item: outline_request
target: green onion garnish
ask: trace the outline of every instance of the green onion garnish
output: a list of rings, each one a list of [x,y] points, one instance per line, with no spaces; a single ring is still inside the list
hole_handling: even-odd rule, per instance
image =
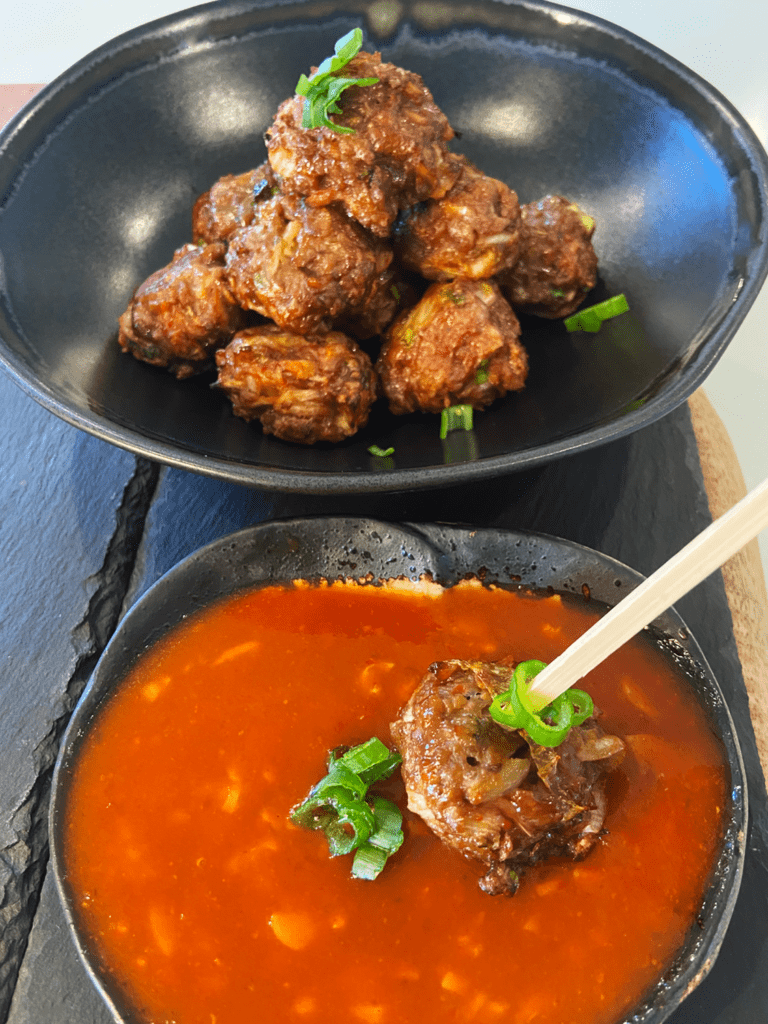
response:
[[[343,112],[337,101],[344,90],[351,86],[368,86],[378,82],[378,78],[350,78],[338,77],[334,74],[347,65],[361,49],[363,38],[361,29],[356,28],[339,39],[335,45],[335,56],[327,58],[322,62],[315,73],[309,79],[302,73],[296,86],[295,92],[304,98],[302,117],[302,128],[328,127],[338,133],[354,134],[354,129],[336,124],[330,120],[329,115]]]
[[[380,797],[373,797],[373,810],[375,825],[367,841],[361,844],[356,851],[352,867],[352,876],[369,880],[376,878],[383,868],[389,856],[398,850],[403,843],[402,816],[398,808],[391,802]]]
[[[572,332],[579,331],[596,332],[600,329],[602,322],[617,316],[629,310],[629,305],[623,293],[602,302],[579,311],[563,321],[567,331]]]
[[[390,751],[377,737],[350,749],[338,748],[329,753],[328,774],[314,786],[305,800],[290,811],[290,820],[296,824],[309,829],[320,829],[325,833],[331,857],[356,852],[352,867],[352,877],[371,879],[377,877],[389,856],[400,848],[403,841],[401,812],[393,803],[379,796],[368,796],[369,786],[388,777],[401,764],[401,756],[395,751]]]
[[[338,756],[335,750],[330,753],[328,765],[330,775],[342,768],[356,776],[363,787],[363,796],[369,786],[390,776],[400,764],[402,759],[397,751],[391,751],[376,736],[367,741],[350,749]]]
[[[391,456],[395,450],[393,446],[383,450],[380,446],[374,444],[369,446],[367,450],[370,454],[376,457],[383,458]]]
[[[473,429],[473,409],[471,405],[465,404],[460,404],[443,409],[441,415],[440,438],[443,441],[451,430],[462,429],[469,431]]]
[[[502,724],[525,731],[531,740],[542,746],[555,747],[562,743],[573,726],[581,725],[595,710],[591,697],[580,689],[570,688],[546,706],[537,708],[535,698],[531,698],[528,693],[531,680],[547,666],[539,660],[528,660],[517,665],[511,678],[509,690],[495,697],[489,708],[492,718]]]

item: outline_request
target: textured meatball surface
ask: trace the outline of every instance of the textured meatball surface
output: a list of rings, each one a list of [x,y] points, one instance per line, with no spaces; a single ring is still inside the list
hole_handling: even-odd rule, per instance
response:
[[[430,200],[407,212],[395,237],[395,253],[401,264],[430,280],[448,280],[458,277],[477,279],[489,278],[514,264],[518,256],[521,221],[520,207],[516,194],[504,183],[481,173],[466,160],[462,160],[462,172],[456,183],[443,198]]]
[[[119,319],[118,342],[123,350],[152,365],[164,367],[181,379],[203,371],[211,365],[213,351],[228,342],[245,323],[246,315],[236,302],[227,283],[224,266],[224,245],[216,243],[202,247],[189,244],[177,250],[170,264],[154,273],[138,287],[125,311]]]
[[[438,413],[448,406],[465,403],[479,409],[486,407],[503,394],[523,388],[528,368],[527,355],[519,341],[520,327],[516,316],[493,282],[458,279],[452,282],[431,284],[417,305],[397,318],[388,333],[377,362],[382,387],[392,413],[401,414],[418,411]]]
[[[519,311],[547,318],[567,317],[580,306],[588,292],[594,287],[597,277],[597,258],[591,241],[596,223],[574,203],[561,196],[548,196],[538,201],[523,206],[519,258],[512,268],[499,274],[499,284],[513,307]]]
[[[355,219],[380,237],[388,235],[398,211],[426,199],[443,196],[451,188],[460,171],[460,161],[445,145],[455,134],[419,75],[380,60],[380,54],[360,52],[342,71],[343,78],[378,78],[378,83],[366,87],[350,86],[338,100],[343,113],[334,116],[335,123],[353,130],[351,134],[341,134],[328,127],[302,128],[303,97],[294,96],[282,102],[267,133],[268,157],[283,190],[306,198],[307,203],[316,207],[338,202]]]
[[[365,424],[377,392],[375,373],[370,359],[355,342],[340,332],[305,337],[270,325],[242,330],[227,347],[216,353],[218,373],[217,386],[223,389],[232,401],[234,413],[247,420],[259,419],[265,432],[285,440],[308,444],[321,441],[338,442],[352,435]]]
[[[196,200],[192,214],[192,237],[198,244],[227,240],[237,229],[248,225],[253,221],[255,204],[271,196],[277,189],[275,177],[267,161],[255,169],[238,175],[225,175]]]
[[[484,864],[488,871],[478,884],[492,895],[515,892],[520,868],[551,856],[584,857],[599,839],[605,818],[604,776],[619,764],[625,752],[621,739],[605,734],[594,717],[572,730],[557,748],[545,748],[531,741],[524,732],[498,724],[488,713],[493,698],[507,689],[512,670],[509,665],[463,661],[433,663],[390,729],[402,759],[402,772],[408,796],[408,805],[448,846]]]
[[[260,313],[286,329],[304,334],[329,329],[339,321],[364,308],[374,292],[381,287],[392,259],[391,246],[363,229],[338,209],[330,207],[315,208],[293,198],[278,194],[256,206],[252,225],[238,230],[231,236],[226,257],[227,274],[232,291],[240,305]]]

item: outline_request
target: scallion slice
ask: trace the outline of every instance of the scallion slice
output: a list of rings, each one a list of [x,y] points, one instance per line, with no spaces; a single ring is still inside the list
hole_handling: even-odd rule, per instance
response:
[[[382,871],[388,858],[386,851],[373,846],[369,843],[365,843],[355,851],[351,872],[353,877],[366,880],[374,880]]]
[[[402,757],[395,751],[390,751],[383,742],[373,736],[370,740],[348,750],[336,759],[332,753],[328,763],[331,773],[341,766],[355,774],[363,785],[364,789],[376,782],[388,777],[401,763]]]
[[[334,857],[350,853],[368,839],[375,825],[373,812],[365,801],[356,797],[347,789],[341,786],[325,786],[320,793],[312,794],[300,805],[292,811],[290,817],[293,822],[306,828],[323,830],[327,840],[330,856]]]
[[[374,444],[369,446],[367,450],[372,456],[380,458],[386,458],[394,454],[394,447],[389,447],[386,449],[382,449],[379,445]]]
[[[629,310],[629,305],[623,293],[602,302],[579,311],[563,321],[567,331],[572,332],[579,331],[598,332],[603,321],[616,317]]]
[[[398,752],[389,750],[377,737],[373,738],[353,748],[337,748],[329,753],[328,774],[312,788],[307,798],[291,810],[290,818],[293,823],[306,828],[322,830],[326,837],[331,857],[357,851],[352,869],[353,877],[376,878],[387,859],[403,843],[402,816],[395,804],[381,797],[368,795],[369,786],[388,777],[402,761]]]
[[[389,856],[398,850],[403,843],[402,816],[398,808],[390,801],[380,797],[373,797],[373,808],[375,826],[367,841],[360,845],[355,854],[352,867],[352,877],[374,880],[383,868]]]
[[[466,404],[460,404],[443,409],[441,415],[440,438],[443,441],[451,430],[462,429],[468,431],[473,429],[473,406]]]

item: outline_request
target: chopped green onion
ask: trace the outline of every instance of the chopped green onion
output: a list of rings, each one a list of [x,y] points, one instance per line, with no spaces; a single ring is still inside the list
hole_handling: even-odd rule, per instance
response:
[[[390,801],[380,797],[373,797],[373,810],[375,825],[367,841],[361,844],[355,854],[352,867],[352,876],[371,880],[378,876],[389,856],[398,850],[403,843],[402,816],[398,808]]]
[[[312,790],[310,795],[320,795],[329,787],[344,787],[353,797],[360,798],[365,796],[367,787],[355,772],[342,762],[335,762],[328,773]]]
[[[460,404],[443,409],[441,415],[440,439],[444,440],[449,432],[456,429],[472,430],[473,426],[473,409],[471,405],[465,404]]]
[[[517,665],[510,680],[510,686],[507,691],[496,696],[490,706],[490,716],[501,724],[523,730],[533,742],[546,747],[555,747],[562,743],[573,726],[580,725],[594,713],[594,705],[589,695],[582,690],[571,688],[558,696],[549,704],[542,706],[539,699],[529,694],[531,680],[546,667],[545,662],[530,660]]]
[[[340,765],[355,774],[363,785],[365,789],[372,784],[390,776],[395,769],[401,764],[402,759],[397,751],[390,751],[383,742],[374,736],[366,742],[348,750],[336,759],[335,752],[331,753],[329,761],[329,770],[332,775]]]
[[[579,311],[563,321],[567,331],[572,332],[579,331],[598,332],[603,321],[616,317],[629,310],[629,305],[623,293],[602,302]]]
[[[328,844],[330,856],[344,855],[351,852],[367,840],[374,828],[374,815],[367,803],[342,786],[327,786],[317,795],[311,794],[299,807],[292,810],[290,817],[294,823],[309,829],[321,829],[325,834]]]
[[[388,857],[399,849],[403,841],[401,812],[393,803],[381,797],[367,795],[369,786],[388,777],[401,764],[401,756],[395,751],[391,751],[375,737],[353,748],[337,748],[329,753],[328,774],[314,786],[305,800],[290,811],[290,820],[301,827],[323,830],[327,840],[330,855],[335,857],[357,851],[352,868],[353,877],[376,878]]]
[[[475,382],[478,384],[482,384],[487,382],[489,378],[489,359],[482,359],[478,365],[475,376]]]
[[[361,49],[363,37],[360,29],[356,28],[339,39],[335,45],[335,56],[327,58],[322,62],[315,73],[309,79],[302,73],[296,86],[295,92],[304,98],[302,114],[302,128],[327,127],[338,133],[354,134],[354,129],[336,124],[330,120],[329,115],[341,113],[341,108],[337,102],[342,92],[351,86],[368,86],[378,82],[378,78],[346,78],[334,75],[351,61]]]
[[[395,450],[393,446],[386,449],[382,449],[380,446],[373,444],[367,449],[370,454],[376,457],[383,458],[391,456]]]
[[[381,872],[388,858],[388,854],[384,850],[374,847],[369,843],[365,843],[356,850],[351,871],[353,877],[366,880],[374,880]]]

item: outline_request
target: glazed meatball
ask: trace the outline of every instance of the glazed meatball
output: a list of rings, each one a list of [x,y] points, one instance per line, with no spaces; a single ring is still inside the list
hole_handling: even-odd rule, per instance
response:
[[[338,442],[352,435],[365,424],[377,393],[375,373],[370,358],[351,339],[339,332],[303,337],[270,324],[241,331],[227,347],[216,354],[218,377],[216,384],[228,394],[235,414],[247,420],[260,419],[264,432],[285,440],[308,444],[321,441]]]
[[[419,75],[381,61],[380,54],[360,52],[341,72],[343,78],[378,78],[376,85],[347,87],[338,100],[343,113],[335,115],[335,123],[353,130],[347,135],[326,127],[302,128],[303,97],[295,96],[283,101],[267,134],[268,157],[283,190],[305,197],[308,204],[321,207],[336,202],[353,218],[379,236],[387,236],[398,212],[420,201],[446,195],[461,171],[459,161],[445,146],[455,134]]]
[[[527,372],[527,355],[519,340],[520,327],[516,316],[493,282],[458,279],[452,282],[431,284],[417,305],[397,318],[388,333],[377,362],[382,387],[393,413],[398,414],[420,411],[437,413],[452,405],[466,403],[477,409],[485,408],[504,393],[523,388]]]
[[[198,244],[227,240],[238,228],[249,225],[253,221],[255,204],[273,195],[278,188],[269,162],[265,162],[255,169],[239,175],[227,175],[221,178],[205,193],[198,198],[193,208],[192,219],[193,237]]]
[[[229,342],[233,335],[245,325],[246,315],[236,302],[227,283],[224,265],[225,245],[217,243],[201,247],[189,244],[176,251],[170,264],[152,274],[135,292],[126,310],[119,319],[118,342],[123,350],[152,365],[165,367],[181,379],[203,371],[211,365],[213,351]]]
[[[342,319],[364,308],[372,293],[378,289],[392,259],[392,251],[388,244],[370,234],[339,210],[331,207],[315,208],[280,193],[256,206],[251,226],[239,229],[231,236],[226,257],[228,281],[239,304],[262,314],[288,330],[303,334],[329,329]]]
[[[597,275],[597,258],[591,242],[596,223],[574,203],[561,196],[548,196],[540,201],[523,206],[519,259],[512,268],[501,273],[498,278],[502,291],[516,310],[546,318],[560,318],[568,316],[580,306],[586,295],[595,286]]]
[[[463,661],[450,661],[433,664],[390,729],[402,760],[402,772],[410,807],[450,847],[485,866],[487,872],[478,884],[489,894],[513,893],[517,887],[521,868],[552,856],[567,856],[577,859],[587,855],[602,833],[606,809],[605,776],[619,764],[625,751],[621,739],[606,734],[593,717],[571,731],[557,748],[542,747],[530,740],[525,732],[497,724],[488,711],[493,698],[507,689],[512,671],[510,666]]]
[[[504,183],[481,173],[467,161],[463,161],[461,175],[449,192],[443,198],[430,200],[413,208],[404,215],[395,237],[395,251],[400,263],[430,280],[448,280],[458,277],[482,279],[491,277],[514,264],[518,256],[521,219],[520,208],[516,194]]]

